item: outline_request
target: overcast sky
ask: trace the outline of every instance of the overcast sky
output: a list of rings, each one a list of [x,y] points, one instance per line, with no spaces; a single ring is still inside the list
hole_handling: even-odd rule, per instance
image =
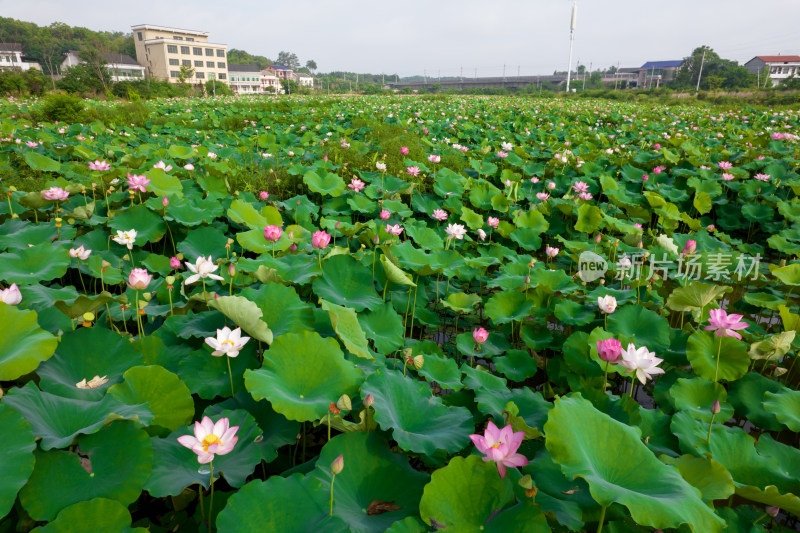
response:
[[[130,31],[130,26],[142,23],[209,31],[211,41],[274,59],[282,49],[296,53],[302,62],[314,58],[321,72],[340,70],[401,75],[459,76],[462,66],[464,75],[494,76],[505,74],[551,74],[555,69],[567,70],[571,0],[407,0],[391,2],[380,0],[287,0],[282,2],[259,0],[23,0],[0,0],[0,15],[45,25],[58,21],[95,30]],[[744,63],[755,55],[800,54],[800,0],[579,0],[574,60],[602,68],[619,63],[621,67],[641,66],[645,61],[682,59],[699,45],[708,44],[724,57]]]

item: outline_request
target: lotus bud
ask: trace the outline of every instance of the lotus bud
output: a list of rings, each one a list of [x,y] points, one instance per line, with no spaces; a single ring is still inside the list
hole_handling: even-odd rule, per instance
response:
[[[176,270],[180,268],[181,266],[181,261],[176,257],[174,256],[170,258],[170,266],[171,268]]]
[[[778,515],[780,511],[780,507],[774,506],[767,506],[765,509],[766,514],[773,518],[774,518]]]
[[[602,234],[597,234],[597,236],[595,238],[595,243],[600,243],[602,239]]]
[[[234,265],[235,264],[231,262],[228,266],[228,273],[231,278],[233,278],[236,274],[236,269]]]
[[[373,395],[369,394],[367,394],[364,399],[363,402],[364,407],[368,408],[374,404],[374,399]]]
[[[297,245],[294,243],[293,242],[290,246],[290,250],[292,251],[296,251],[297,249]]]
[[[721,410],[721,408],[719,400],[715,400],[711,407],[711,413],[715,415],[719,413]]]
[[[169,204],[169,201],[167,197],[165,196],[163,197],[162,198],[162,204],[165,209]]]
[[[637,248],[641,249],[643,248],[643,244],[642,240],[640,240],[637,245]]]
[[[344,463],[343,462],[343,456],[341,453],[331,464],[331,471],[334,476],[342,472]]]
[[[329,405],[329,413],[333,415],[338,415],[340,414],[340,410],[335,403],[331,402]]]
[[[530,276],[526,276],[525,280],[525,284],[530,284],[530,280],[531,282]]]
[[[352,405],[350,397],[346,394],[343,394],[338,400],[336,405],[339,409],[347,411],[352,411]]]

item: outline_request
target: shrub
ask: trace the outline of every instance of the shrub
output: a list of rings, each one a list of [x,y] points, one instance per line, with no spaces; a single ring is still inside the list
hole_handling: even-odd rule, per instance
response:
[[[79,97],[67,94],[51,94],[46,96],[42,105],[41,110],[43,117],[49,121],[55,121],[71,123],[80,122],[80,116],[85,107],[85,103],[83,99]]]

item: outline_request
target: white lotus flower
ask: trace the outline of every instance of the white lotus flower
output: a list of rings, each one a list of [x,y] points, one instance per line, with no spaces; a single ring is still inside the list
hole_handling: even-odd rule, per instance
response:
[[[88,258],[92,251],[91,249],[84,249],[83,245],[81,245],[77,248],[70,248],[69,253],[70,257],[85,260]]]
[[[663,369],[656,367],[664,360],[656,357],[654,352],[649,352],[646,346],[637,349],[631,342],[627,349],[622,352],[622,359],[618,361],[618,364],[634,371],[639,381],[643,384],[654,375],[665,373]]]
[[[448,224],[445,231],[449,238],[459,239],[459,240],[463,239],[465,234],[467,233],[464,225],[458,224]]]
[[[241,337],[241,328],[237,327],[234,331],[226,326],[217,330],[217,337],[205,337],[205,342],[215,350],[211,354],[217,356],[227,355],[229,357],[237,357],[239,352],[250,339],[250,337]]]
[[[607,295],[602,297],[598,297],[598,306],[603,313],[609,314],[613,313],[617,306],[617,302],[614,296],[610,295]]]
[[[201,278],[209,278],[217,280],[221,280],[225,279],[220,276],[213,274],[214,271],[218,270],[219,266],[214,263],[211,256],[206,257],[199,256],[194,264],[187,262],[184,263],[190,271],[194,273],[185,280],[185,284],[188,285],[197,281]]]
[[[117,230],[117,236],[111,239],[116,242],[127,247],[131,251],[137,235],[137,231],[133,229],[130,230],[126,231]]]

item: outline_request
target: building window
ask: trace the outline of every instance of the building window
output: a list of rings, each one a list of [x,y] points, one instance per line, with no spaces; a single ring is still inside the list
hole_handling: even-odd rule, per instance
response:
[[[193,50],[193,54],[196,55],[202,55],[203,53],[203,52],[202,48],[198,47],[194,47]]]
[[[208,78],[211,80],[215,79],[216,75],[214,72],[209,72],[208,74]]]
[[[178,78],[180,74],[180,72],[178,71],[170,71],[170,76],[173,78]]]
[[[206,67],[209,68],[214,68],[214,62],[212,61],[207,61],[206,63]]]
[[[177,54],[178,53],[178,49],[177,45],[167,45],[167,49],[168,53],[173,53]]]
[[[216,53],[217,57],[225,57],[225,51],[222,49],[217,49]]]
[[[206,48],[205,51],[205,55],[208,56],[214,56],[214,49],[210,48]]]
[[[226,79],[226,74],[224,73],[219,73],[219,79],[224,80]]]
[[[170,58],[169,61],[169,65],[174,66],[179,66],[180,63],[178,59],[172,58]]]
[[[179,36],[173,36],[173,39],[176,40],[182,41],[183,39],[183,37]]]
[[[217,68],[221,69],[225,69],[226,67],[226,63],[224,62],[218,62],[217,64]]]
[[[192,37],[186,37],[186,41],[189,42],[193,42],[196,40]]]
[[[182,65],[189,67],[191,67],[191,61],[189,60],[182,60]]]
[[[194,66],[197,67],[203,67],[203,61],[195,60],[194,62]]]
[[[195,75],[196,78],[200,79],[204,79],[204,73],[202,72],[196,72]]]
[[[142,32],[137,32],[138,40],[141,41],[143,40]]]
[[[190,47],[188,46],[181,46],[181,54],[187,55],[190,54]]]

